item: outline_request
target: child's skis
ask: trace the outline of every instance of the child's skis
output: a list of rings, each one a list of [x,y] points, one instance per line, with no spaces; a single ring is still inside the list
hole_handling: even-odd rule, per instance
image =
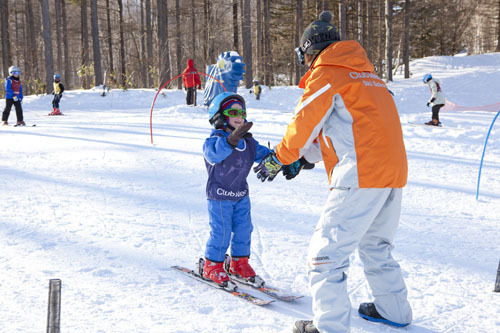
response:
[[[275,301],[273,300],[264,300],[262,299],[244,292],[239,291],[237,286],[234,282],[229,284],[228,287],[223,287],[210,280],[204,279],[199,273],[191,269],[179,266],[170,267],[194,279],[204,283],[215,288],[226,292],[232,295],[258,306],[265,306]]]

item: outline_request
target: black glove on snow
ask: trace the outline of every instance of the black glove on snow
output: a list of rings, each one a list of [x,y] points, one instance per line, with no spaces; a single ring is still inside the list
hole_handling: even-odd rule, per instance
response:
[[[313,163],[309,163],[304,157],[301,157],[300,159],[296,161],[289,165],[285,165],[282,167],[283,173],[287,180],[290,180],[294,178],[299,174],[302,169],[307,169],[305,170],[313,169],[315,165]]]
[[[237,146],[239,141],[243,138],[247,138],[252,136],[250,132],[249,134],[248,132],[253,125],[253,122],[244,122],[234,130],[233,131],[227,138],[227,142],[234,148]]]

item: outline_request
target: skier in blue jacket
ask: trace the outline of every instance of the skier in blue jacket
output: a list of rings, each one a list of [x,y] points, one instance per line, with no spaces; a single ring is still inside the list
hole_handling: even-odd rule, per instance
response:
[[[205,258],[203,269],[203,277],[213,281],[224,287],[228,286],[229,277],[224,268],[224,263],[226,252],[230,245],[231,259],[229,269],[229,273],[252,283],[258,283],[259,278],[248,263],[251,247],[251,235],[253,228],[251,220],[249,190],[246,179],[254,162],[259,162],[272,151],[257,142],[248,131],[254,123],[246,121],[245,101],[240,95],[228,92],[224,92],[214,98],[209,107],[209,121],[214,127],[209,138],[204,143],[203,152],[208,175],[208,180],[206,189],[209,215],[210,235],[206,245]]]
[[[23,93],[22,84],[20,78],[20,69],[16,66],[10,66],[9,69],[9,77],[5,79],[5,95],[6,103],[5,108],[2,115],[2,121],[4,126],[8,125],[8,120],[12,106],[14,105],[16,111],[17,121],[17,126],[25,126],[23,118],[23,112],[21,103],[23,98]]]

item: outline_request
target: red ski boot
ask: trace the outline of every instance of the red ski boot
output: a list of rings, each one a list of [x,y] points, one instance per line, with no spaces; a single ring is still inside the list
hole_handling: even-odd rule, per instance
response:
[[[243,278],[243,279],[248,280],[251,278],[256,276],[255,272],[248,262],[249,257],[231,257],[230,265],[229,270],[229,274],[237,276]]]
[[[51,116],[57,115],[61,115],[61,113],[59,109],[55,108],[53,110],[49,115],[53,115]]]
[[[255,272],[248,262],[249,257],[232,257],[226,256],[226,269],[233,278],[238,281],[251,285],[257,288],[262,287],[265,283],[263,279],[255,273]]]
[[[227,287],[229,279],[228,275],[224,269],[224,262],[213,262],[205,258],[205,263],[203,269],[203,277],[206,279],[211,280],[216,283],[224,287]]]

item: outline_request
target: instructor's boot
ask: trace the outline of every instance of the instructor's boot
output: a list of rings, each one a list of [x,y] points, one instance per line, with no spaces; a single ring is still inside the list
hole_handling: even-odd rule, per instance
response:
[[[23,121],[17,121],[17,124],[15,125],[20,126],[26,126],[25,122]]]
[[[8,126],[8,122],[7,121],[3,121],[2,126]]]
[[[384,318],[379,314],[374,304],[375,303],[361,303],[358,310],[359,315],[363,318],[369,321],[376,322],[380,322],[389,325],[397,327],[404,327],[410,324],[408,323],[397,323]]]

